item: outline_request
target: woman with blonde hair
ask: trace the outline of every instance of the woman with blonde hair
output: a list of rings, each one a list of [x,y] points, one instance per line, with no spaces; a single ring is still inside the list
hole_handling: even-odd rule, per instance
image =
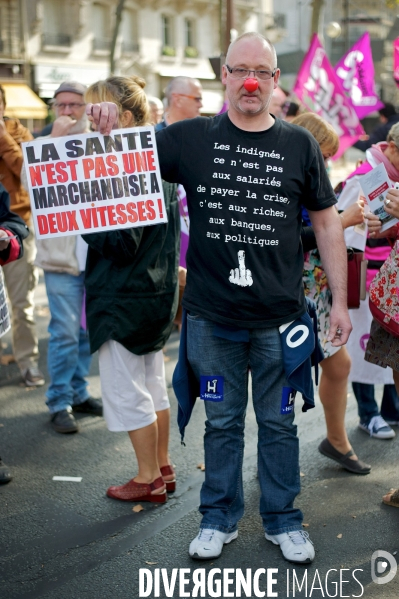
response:
[[[162,349],[172,330],[178,297],[177,273],[179,253],[180,223],[175,185],[163,182],[166,209],[168,222],[156,225],[97,233],[83,236],[89,247],[86,271],[86,309],[91,351],[99,350],[99,364],[105,420],[110,431],[127,431],[138,461],[138,474],[124,485],[111,487],[106,491],[109,497],[126,501],[146,501],[163,503],[167,500],[166,491],[175,491],[175,474],[168,455],[170,408],[165,381],[164,363]],[[119,77],[115,76],[91,85],[86,93],[86,102],[91,103],[110,101],[117,105],[119,112],[118,128],[147,125],[149,121],[148,101],[144,92],[145,81],[138,77]]]
[[[305,288],[305,294],[316,302],[318,315],[319,329],[319,337],[325,357],[321,363],[322,373],[320,378],[319,393],[325,416],[327,431],[327,436],[319,446],[319,451],[324,455],[334,460],[347,470],[357,474],[368,474],[372,468],[357,458],[350,444],[345,427],[345,415],[347,403],[347,389],[348,379],[351,363],[349,355],[345,347],[334,347],[328,340],[329,321],[332,302],[332,296],[325,273],[323,269],[313,235],[309,218],[305,210],[303,210],[303,218],[305,233],[303,237],[304,249],[309,251],[305,255],[303,280]],[[318,142],[325,161],[337,152],[339,145],[339,138],[333,127],[318,115],[308,112],[297,117],[291,122],[308,130]],[[341,214],[343,228],[364,222],[364,202],[360,200]]]

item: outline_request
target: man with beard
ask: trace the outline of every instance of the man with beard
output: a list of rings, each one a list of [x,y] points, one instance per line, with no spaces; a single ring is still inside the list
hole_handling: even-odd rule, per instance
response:
[[[303,254],[300,236],[302,204],[308,209],[333,298],[329,338],[335,347],[345,344],[351,331],[346,292],[346,252],[341,221],[334,206],[336,199],[327,175],[319,145],[307,131],[270,115],[269,105],[280,74],[274,47],[260,33],[244,33],[230,45],[222,75],[229,102],[229,111],[213,118],[192,118],[173,124],[156,133],[161,174],[165,180],[182,184],[186,189],[191,225],[187,264],[188,276],[182,304],[187,310],[187,358],[199,384],[206,411],[205,436],[205,480],[201,490],[201,521],[199,534],[190,544],[189,553],[192,558],[213,560],[220,556],[224,545],[237,538],[239,521],[244,514],[244,494],[242,473],[245,417],[248,398],[249,371],[251,375],[253,403],[258,426],[258,474],[260,490],[260,512],[266,539],[279,546],[286,560],[304,565],[314,559],[314,549],[308,534],[302,529],[303,514],[293,503],[300,490],[298,441],[294,421],[294,393],[286,378],[282,344],[295,348],[302,343],[285,331],[307,312],[302,282]],[[116,106],[107,102],[86,107],[87,111],[102,133],[108,134],[118,117]]]
[[[51,415],[51,425],[57,433],[73,433],[78,431],[78,424],[72,412],[82,412],[97,416],[103,415],[101,402],[91,397],[87,389],[88,384],[86,377],[89,371],[91,360],[88,336],[81,324],[84,295],[84,275],[87,252],[87,245],[80,236],[67,236],[58,238],[38,240],[36,264],[43,269],[51,316],[49,325],[48,366],[50,382],[46,395],[46,402]],[[64,81],[54,93],[54,106],[56,117],[49,139],[88,132],[89,124],[85,111],[84,93],[87,87],[75,81]]]

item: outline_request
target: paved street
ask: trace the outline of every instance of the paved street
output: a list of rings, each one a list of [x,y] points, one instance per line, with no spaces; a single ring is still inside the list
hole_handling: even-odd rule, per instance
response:
[[[377,585],[371,581],[370,565],[372,553],[381,549],[394,554],[399,550],[399,510],[382,505],[381,496],[391,487],[399,484],[398,457],[399,435],[392,441],[374,440],[358,429],[354,397],[350,394],[347,423],[351,441],[360,457],[373,465],[372,474],[362,477],[347,473],[318,453],[317,447],[324,435],[325,428],[321,406],[305,414],[300,412],[301,400],[297,400],[297,418],[301,450],[302,491],[297,503],[304,513],[306,527],[316,547],[316,559],[310,567],[293,566],[284,561],[279,549],[264,539],[258,511],[259,493],[256,475],[256,425],[252,408],[248,409],[244,466],[246,513],[240,524],[238,540],[226,547],[221,558],[214,562],[193,562],[187,555],[188,545],[197,532],[200,518],[197,509],[200,487],[204,474],[197,466],[202,463],[203,404],[198,402],[186,434],[186,446],[181,446],[176,423],[176,403],[170,383],[178,349],[178,335],[174,332],[164,353],[173,415],[171,453],[178,475],[178,489],[165,506],[143,505],[144,511],[132,512],[133,504],[114,501],[104,495],[110,484],[123,484],[136,473],[135,459],[127,435],[108,432],[102,418],[78,416],[82,431],[75,435],[61,435],[52,431],[42,389],[30,390],[22,386],[16,364],[0,367],[0,454],[12,470],[14,478],[10,484],[0,487],[0,597],[32,599],[135,599],[139,597],[139,570],[145,568],[152,572],[159,568],[165,568],[170,582],[173,568],[204,569],[207,574],[212,568],[251,570],[276,568],[276,585],[268,587],[266,575],[260,574],[259,587],[267,596],[290,597],[365,597],[389,599],[399,597],[399,572],[389,584]],[[41,368],[46,373],[46,358],[48,309],[42,281],[38,288],[36,313],[40,338]],[[174,589],[167,594],[161,582],[159,595],[153,590],[148,597],[190,597],[191,583],[179,590],[178,578]],[[263,596],[252,590],[249,595],[235,593],[233,584],[225,588],[225,594],[214,594],[212,584],[202,597]],[[96,357],[90,375],[91,392],[95,396],[101,395]],[[82,482],[56,482],[52,476],[82,477]],[[304,586],[292,594],[293,576]],[[7,346],[3,351],[11,353],[8,335],[3,341]]]

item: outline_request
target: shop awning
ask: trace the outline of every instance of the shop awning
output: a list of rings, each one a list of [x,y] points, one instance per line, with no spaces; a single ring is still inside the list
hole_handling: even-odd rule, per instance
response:
[[[6,106],[5,115],[11,118],[34,119],[45,119],[48,114],[48,107],[31,89],[26,83],[4,83],[0,82],[5,91],[6,99]]]
[[[161,77],[173,78],[177,76],[183,76],[205,80],[214,80],[216,77],[208,59],[199,59],[193,63],[195,64],[175,64],[174,62],[170,64],[165,63],[161,63],[156,70]]]

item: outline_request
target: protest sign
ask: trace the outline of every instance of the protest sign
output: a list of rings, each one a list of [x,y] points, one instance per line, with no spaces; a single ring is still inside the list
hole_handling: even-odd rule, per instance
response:
[[[22,144],[36,237],[46,238],[114,230],[162,223],[167,221],[154,129],[149,126],[112,131],[107,137],[96,132],[57,138],[42,138]]]
[[[0,268],[0,339],[4,335],[10,330],[11,326],[10,318],[8,308],[3,275],[1,267]]]
[[[384,208],[384,204],[385,198],[389,190],[392,186],[385,167],[383,163],[380,164],[364,175],[360,179],[360,183],[371,211],[376,215],[377,215],[382,224],[381,231],[384,231],[396,224],[399,220],[386,212]]]
[[[341,59],[335,67],[335,71],[341,82],[344,90],[350,98],[353,106],[359,119],[362,119],[372,112],[378,110],[385,105],[378,98],[375,90],[374,73],[374,67],[370,42],[370,36],[367,31],[359,39]]]
[[[325,50],[321,44],[317,34],[314,34],[308,51],[301,66],[293,91],[301,101],[311,111],[318,114],[333,126],[339,137],[340,143],[338,151],[333,158],[339,158],[347,148],[354,144],[364,132],[356,113],[349,98],[347,98],[341,83],[328,59]]]

